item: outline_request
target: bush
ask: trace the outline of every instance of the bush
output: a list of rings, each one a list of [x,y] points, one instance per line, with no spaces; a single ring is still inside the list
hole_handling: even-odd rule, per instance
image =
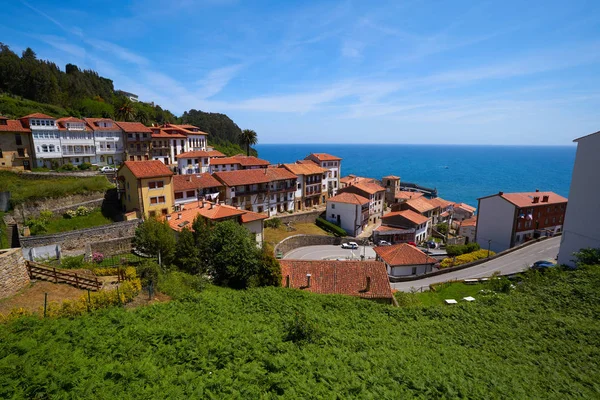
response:
[[[57,169],[60,171],[73,171],[77,170],[77,166],[76,168],[72,163],[67,163],[65,164],[64,164]]]
[[[177,300],[184,299],[192,294],[200,292],[204,290],[208,283],[206,279],[197,275],[192,275],[178,271],[173,271],[159,275],[157,289],[163,293],[167,294]]]
[[[104,255],[103,254],[98,252],[94,252],[92,255],[92,260],[93,262],[98,264],[102,263],[104,259]]]
[[[478,260],[483,259],[488,257],[488,250],[483,250],[479,250],[469,253],[460,255],[454,258],[445,258],[440,264],[440,268],[445,268],[455,266],[457,266],[468,263]],[[489,256],[492,256],[496,254],[490,250]]]
[[[336,236],[341,237],[347,236],[347,234],[345,230],[338,226],[320,217],[316,219],[316,225],[328,232],[332,233]]]
[[[296,312],[294,318],[286,322],[284,329],[286,333],[283,341],[291,341],[295,343],[303,343],[301,342],[314,343],[321,337],[321,333],[316,323],[308,318],[304,312]]]
[[[159,277],[161,272],[160,267],[156,262],[149,260],[145,260],[137,266],[137,274],[140,278],[143,286],[145,287],[149,286],[151,282],[155,286],[159,281]]]
[[[101,268],[93,268],[92,271],[96,276],[115,276],[120,274],[118,273],[122,273],[124,278],[127,280],[135,279],[138,275],[135,267],[123,267],[125,268],[117,267],[105,267]]]
[[[277,229],[281,227],[282,223],[280,219],[278,218],[271,218],[273,219],[269,219],[264,222],[264,227],[266,228],[270,228]]]
[[[460,255],[474,252],[480,249],[479,243],[474,242],[464,245],[449,245],[446,247],[447,255],[451,257],[461,256]]]
[[[573,254],[577,265],[600,265],[600,249],[587,248],[585,249],[581,249]]]
[[[78,169],[84,171],[84,170],[88,170],[92,168],[92,164],[88,162],[84,162],[78,166]]]
[[[84,268],[85,263],[84,262],[84,257],[82,256],[65,256],[61,258],[61,262],[60,267],[64,269],[80,269]]]
[[[40,216],[37,218],[28,218],[24,224],[30,228],[31,235],[35,235],[44,233],[47,231],[47,227],[49,223],[53,216],[53,211],[45,210],[40,212]]]
[[[448,224],[446,223],[440,223],[436,226],[436,230],[440,233],[444,235],[448,232]]]

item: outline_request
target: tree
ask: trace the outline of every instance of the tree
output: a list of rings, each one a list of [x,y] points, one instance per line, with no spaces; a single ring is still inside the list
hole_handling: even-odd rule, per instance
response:
[[[175,252],[175,264],[183,271],[192,274],[197,274],[202,272],[203,266],[199,256],[199,251],[193,233],[186,227],[180,232],[177,240],[177,244]]]
[[[446,223],[439,223],[436,227],[437,231],[443,235],[446,235],[448,231],[448,224]]]
[[[264,244],[259,256],[259,268],[255,280],[254,278],[251,286],[275,286],[277,287],[281,286],[282,279],[281,268],[279,261],[275,257],[273,253],[273,248],[267,244]]]
[[[135,119],[139,122],[143,124],[147,124],[149,120],[149,118],[148,114],[145,110],[141,109],[138,109],[135,113]]]
[[[134,118],[134,111],[132,103],[129,99],[122,99],[122,101],[115,106],[115,118],[120,121],[132,121]]]
[[[147,218],[136,230],[133,242],[134,247],[139,251],[147,255],[161,258],[162,265],[170,264],[173,260],[176,246],[176,240],[172,230],[166,221],[162,222],[155,218]]]
[[[577,265],[600,265],[600,249],[594,248],[582,248],[577,252],[573,253]]]
[[[255,131],[248,129],[244,129],[241,133],[239,138],[240,142],[241,143],[246,145],[247,154],[249,157],[250,153],[250,148],[252,145],[256,145],[258,142],[257,134]]]

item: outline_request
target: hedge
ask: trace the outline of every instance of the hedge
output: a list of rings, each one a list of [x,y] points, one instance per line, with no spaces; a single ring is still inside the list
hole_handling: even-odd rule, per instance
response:
[[[488,250],[481,249],[476,251],[458,256],[454,258],[445,258],[440,264],[440,268],[446,268],[450,267],[457,266],[468,263],[478,260],[483,259],[488,257]],[[490,257],[496,254],[492,251],[490,251],[489,254]]]
[[[476,242],[472,242],[465,245],[449,245],[445,248],[449,257],[453,257],[458,256],[465,254],[474,252],[480,249],[480,245]]]
[[[345,230],[338,226],[320,217],[316,219],[316,225],[325,230],[332,233],[336,236],[342,237],[347,236],[347,234]]]

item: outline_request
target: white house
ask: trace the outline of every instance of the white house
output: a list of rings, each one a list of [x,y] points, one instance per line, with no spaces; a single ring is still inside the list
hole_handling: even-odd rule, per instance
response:
[[[476,235],[477,217],[475,216],[469,219],[456,222],[458,226],[458,230],[459,236],[465,237],[465,242],[470,243],[475,241]]]
[[[331,222],[338,225],[350,235],[356,237],[361,233],[368,222],[369,216],[369,199],[353,193],[341,193],[328,199],[327,202],[326,219]]]
[[[270,165],[269,161],[263,160],[253,156],[247,156],[239,154],[231,157],[220,157],[211,160],[209,167],[209,172],[213,173],[216,172],[221,172],[241,170],[266,168]]]
[[[202,199],[217,202],[220,200],[220,192],[225,190],[222,183],[207,173],[199,174],[173,175],[173,181],[174,201],[176,205],[186,204],[192,202],[197,202]]]
[[[377,261],[383,261],[386,267],[389,276],[410,276],[421,275],[432,271],[434,266],[439,263],[435,258],[431,257],[417,248],[409,244],[403,243],[395,245],[374,247]]]
[[[326,170],[323,180],[323,190],[327,195],[327,197],[336,196],[340,187],[341,167],[341,158],[325,153],[310,153],[304,160],[310,160]]]
[[[94,141],[96,150],[96,158],[93,163],[100,165],[120,165],[124,160],[124,154],[125,148],[124,143],[123,132],[119,126],[117,126],[113,120],[106,118],[85,118],[87,125],[93,132]]]
[[[210,165],[211,159],[218,158],[223,158],[226,156],[219,151],[213,150],[208,151],[200,150],[192,150],[194,151],[189,151],[179,154],[177,158],[178,170],[180,174],[191,174],[206,173],[210,172]]]
[[[376,244],[380,240],[385,240],[393,244],[398,243],[406,243],[411,242],[418,243],[424,241],[427,237],[429,226],[429,219],[422,215],[411,210],[405,210],[401,211],[393,211],[382,216],[382,224],[373,231],[373,237]]]
[[[24,126],[28,126],[31,130],[33,143],[32,145],[35,156],[36,167],[46,167],[51,168],[53,163],[62,164],[62,155],[59,129],[55,118],[41,113],[36,113],[19,118]]]
[[[150,127],[152,134],[152,146],[151,159],[160,161],[169,166],[176,165],[178,155],[188,151],[188,144],[186,135],[177,128],[168,126],[164,126],[160,127]]]
[[[600,248],[600,213],[598,213],[598,207],[600,195],[600,167],[599,163],[600,145],[600,131],[592,134],[576,139],[577,147],[576,157],[572,175],[569,197],[569,206],[566,212],[563,232],[558,259],[558,263],[573,266],[573,253],[585,248]]]
[[[74,117],[67,117],[56,120],[60,134],[61,147],[64,163],[70,163],[74,165],[79,165],[83,163],[92,163],[96,161],[96,149],[93,132],[87,125],[85,121]]]
[[[341,189],[339,192],[354,193],[369,199],[369,213],[370,215],[369,222],[374,224],[380,221],[382,217],[384,208],[385,206],[384,201],[386,189],[375,183],[364,180]]]

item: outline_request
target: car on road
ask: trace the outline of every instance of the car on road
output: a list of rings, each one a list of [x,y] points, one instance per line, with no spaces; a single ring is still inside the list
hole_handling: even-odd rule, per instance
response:
[[[437,248],[437,243],[434,241],[429,241],[427,242],[426,243],[426,247],[431,248],[429,249],[433,249]]]
[[[381,240],[378,242],[378,246],[390,246],[393,245],[389,242],[384,240]]]
[[[556,264],[550,261],[546,260],[540,260],[535,262],[531,265],[531,269],[541,271],[551,268],[556,266]]]
[[[355,242],[346,242],[348,243],[344,243],[340,246],[344,249],[358,249],[358,244]]]
[[[115,172],[116,170],[116,168],[112,166],[104,166],[99,169],[100,172],[105,173]]]

